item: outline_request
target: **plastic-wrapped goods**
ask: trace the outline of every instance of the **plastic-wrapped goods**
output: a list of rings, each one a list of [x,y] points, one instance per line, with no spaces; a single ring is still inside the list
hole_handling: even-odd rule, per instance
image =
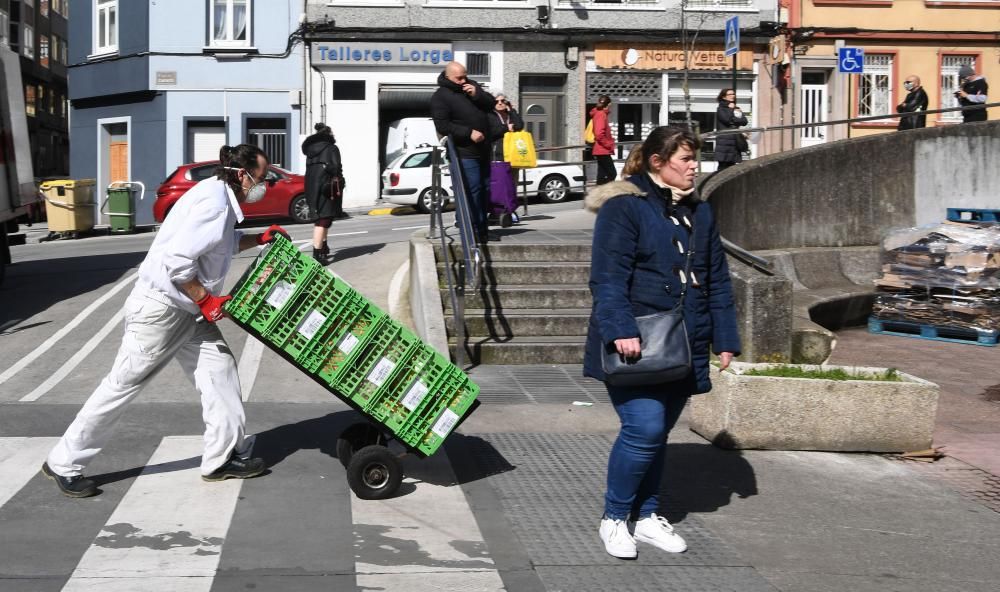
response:
[[[991,330],[1000,329],[1000,224],[970,224],[946,222],[929,226],[892,231],[883,241],[882,262],[882,277],[875,281],[880,293],[875,303],[873,313],[876,318],[932,325],[942,325]]]
[[[1000,289],[1000,225],[947,223],[937,225],[892,231],[883,242],[883,277],[875,281],[879,287],[896,288],[923,287]]]

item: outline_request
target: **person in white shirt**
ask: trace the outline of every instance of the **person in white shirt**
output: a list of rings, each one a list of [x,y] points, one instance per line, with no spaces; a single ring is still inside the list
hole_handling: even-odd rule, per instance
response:
[[[85,468],[111,438],[113,428],[126,406],[170,360],[176,358],[201,395],[205,427],[201,474],[205,481],[255,477],[267,470],[264,460],[250,457],[254,437],[244,434],[245,418],[236,361],[215,322],[223,318],[223,304],[232,297],[220,295],[234,253],[273,241],[278,234],[289,236],[280,226],[273,225],[263,233],[247,236],[234,228],[244,218],[239,204],[260,201],[266,190],[267,155],[256,146],[244,144],[235,147],[225,146],[220,150],[220,165],[215,175],[198,183],[180,198],[165,220],[140,267],[138,282],[124,304],[125,332],[112,369],[83,406],[42,467],[43,474],[55,480],[61,492],[69,497],[87,497],[98,494],[96,482],[83,476]],[[199,314],[208,322],[199,322]]]

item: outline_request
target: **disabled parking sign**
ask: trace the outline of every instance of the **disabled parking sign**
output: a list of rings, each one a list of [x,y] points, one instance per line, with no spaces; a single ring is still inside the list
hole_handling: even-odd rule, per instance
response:
[[[838,53],[838,71],[842,73],[859,74],[864,72],[864,49],[855,47],[841,47]]]

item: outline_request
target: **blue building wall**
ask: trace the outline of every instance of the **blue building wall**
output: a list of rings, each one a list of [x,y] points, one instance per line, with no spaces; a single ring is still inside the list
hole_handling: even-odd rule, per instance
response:
[[[286,152],[279,161],[290,170],[301,171],[304,167],[299,149],[301,123],[297,97],[303,86],[303,46],[297,46],[288,57],[256,57],[261,54],[278,56],[286,51],[289,36],[298,26],[300,0],[253,0],[249,48],[231,49],[246,56],[235,56],[210,48],[208,0],[135,1],[119,0],[119,55],[87,62],[93,50],[93,1],[72,0],[70,26],[70,62],[81,65],[70,69],[71,126],[71,177],[94,178],[106,185],[106,167],[98,165],[103,147],[100,119],[130,117],[130,159],[132,178],[147,184],[147,199],[137,205],[137,224],[153,223],[152,208],[156,189],[164,177],[187,159],[187,122],[201,120],[224,120],[228,145],[247,141],[246,120],[255,117],[281,118],[286,122]]]
[[[107,162],[99,156],[106,147],[102,144],[107,141],[105,127],[101,120],[120,118],[129,118],[130,154],[131,179],[143,182],[147,188],[144,200],[136,202],[137,224],[153,224],[152,209],[156,189],[166,175],[163,165],[167,148],[162,141],[165,131],[167,101],[165,96],[155,95],[148,101],[71,110],[71,126],[70,177],[77,179],[97,179],[102,200],[104,188],[107,184]]]

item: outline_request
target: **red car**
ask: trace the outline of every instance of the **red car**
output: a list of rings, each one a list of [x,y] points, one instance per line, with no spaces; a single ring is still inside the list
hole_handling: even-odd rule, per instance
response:
[[[245,219],[280,218],[290,218],[298,223],[307,222],[312,219],[304,193],[305,177],[274,166],[270,166],[266,178],[268,187],[264,200],[251,204],[241,204]],[[213,175],[219,161],[208,161],[182,165],[170,174],[157,190],[153,211],[154,219],[161,224],[176,201],[187,191],[197,183]]]

